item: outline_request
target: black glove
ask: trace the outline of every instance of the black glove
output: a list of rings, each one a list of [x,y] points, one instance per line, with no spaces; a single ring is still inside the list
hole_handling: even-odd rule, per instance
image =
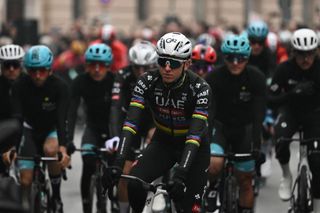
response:
[[[66,144],[67,153],[69,156],[73,154],[75,152],[76,148],[75,143],[74,145],[73,141],[71,141]]]
[[[102,181],[102,185],[104,193],[108,191],[108,190],[113,188],[113,186],[117,185],[121,176],[122,172],[122,170],[121,168],[117,166],[113,166],[113,167],[104,168],[103,170]]]
[[[304,96],[308,95],[312,95],[314,92],[314,82],[310,81],[303,81],[305,82],[301,82],[296,85],[292,92],[294,93],[292,94]]]
[[[174,173],[172,179],[168,182],[167,186],[167,190],[171,198],[176,202],[177,202],[181,201],[184,197],[186,190],[185,182],[186,178],[186,172],[182,169],[180,167],[176,167],[174,170]]]

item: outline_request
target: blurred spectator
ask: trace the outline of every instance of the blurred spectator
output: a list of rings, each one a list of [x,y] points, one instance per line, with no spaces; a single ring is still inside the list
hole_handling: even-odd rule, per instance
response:
[[[115,27],[109,24],[107,24],[102,26],[101,31],[101,38],[92,42],[91,44],[102,43],[104,43],[110,46],[112,50],[113,58],[113,62],[111,66],[112,73],[113,72],[117,72],[119,69],[124,67],[128,65],[128,61],[127,54],[128,50],[126,45],[121,41],[117,39]]]

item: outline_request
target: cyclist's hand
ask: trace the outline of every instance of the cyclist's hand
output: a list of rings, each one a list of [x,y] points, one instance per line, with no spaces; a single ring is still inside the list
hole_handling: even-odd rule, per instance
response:
[[[2,159],[5,165],[9,167],[12,162],[16,159],[17,153],[16,155],[16,150],[10,150],[6,152],[2,155]]]
[[[61,155],[61,160],[59,162],[62,168],[63,169],[67,168],[70,164],[70,157],[67,153],[67,148],[64,146],[60,146],[59,149],[60,152],[62,156]]]
[[[308,95],[312,95],[314,92],[314,82],[310,81],[304,81],[306,82],[301,82],[297,84],[293,90],[293,92],[295,95],[299,95],[303,96]]]
[[[109,152],[113,152],[117,151],[119,145],[120,139],[118,136],[116,136],[110,139],[105,142],[105,146]]]
[[[74,145],[73,141],[69,141],[71,142],[67,143],[66,147],[67,151],[67,154],[70,155],[71,155],[75,152],[76,148],[75,143]]]
[[[167,186],[167,190],[171,198],[175,201],[181,201],[184,197],[186,191],[186,187],[184,182],[186,178],[185,177],[186,172],[185,172],[181,169],[178,166],[174,171],[174,176],[173,174],[172,180],[170,180]]]
[[[104,168],[103,170],[102,183],[104,191],[106,191],[113,187],[113,186],[118,184],[120,177],[122,173],[122,169],[120,167],[116,166],[111,166],[113,167]]]

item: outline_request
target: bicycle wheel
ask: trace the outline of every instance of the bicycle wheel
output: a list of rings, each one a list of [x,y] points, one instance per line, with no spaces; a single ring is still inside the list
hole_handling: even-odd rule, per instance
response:
[[[95,185],[96,189],[97,203],[97,212],[100,213],[106,213],[106,198],[103,194],[101,179],[101,177],[99,176],[96,177]]]
[[[96,176],[94,175],[93,174],[90,180],[89,196],[89,204],[91,211],[89,212],[94,212],[93,209],[94,198],[96,187]]]
[[[298,206],[298,211],[303,213],[308,212],[309,208],[308,207],[308,186],[307,168],[306,166],[302,166],[299,177],[298,186],[297,202]]]
[[[235,177],[227,177],[224,184],[225,184],[224,191],[224,207],[225,213],[238,213],[238,193],[237,182]]]

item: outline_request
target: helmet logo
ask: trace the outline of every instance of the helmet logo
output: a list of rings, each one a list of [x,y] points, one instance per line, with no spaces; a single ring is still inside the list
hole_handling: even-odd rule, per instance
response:
[[[34,60],[39,60],[39,50],[38,49],[34,49],[32,52],[31,59]]]
[[[177,41],[177,39],[173,38],[167,38],[166,41],[166,43],[171,43],[172,42],[176,43]]]

